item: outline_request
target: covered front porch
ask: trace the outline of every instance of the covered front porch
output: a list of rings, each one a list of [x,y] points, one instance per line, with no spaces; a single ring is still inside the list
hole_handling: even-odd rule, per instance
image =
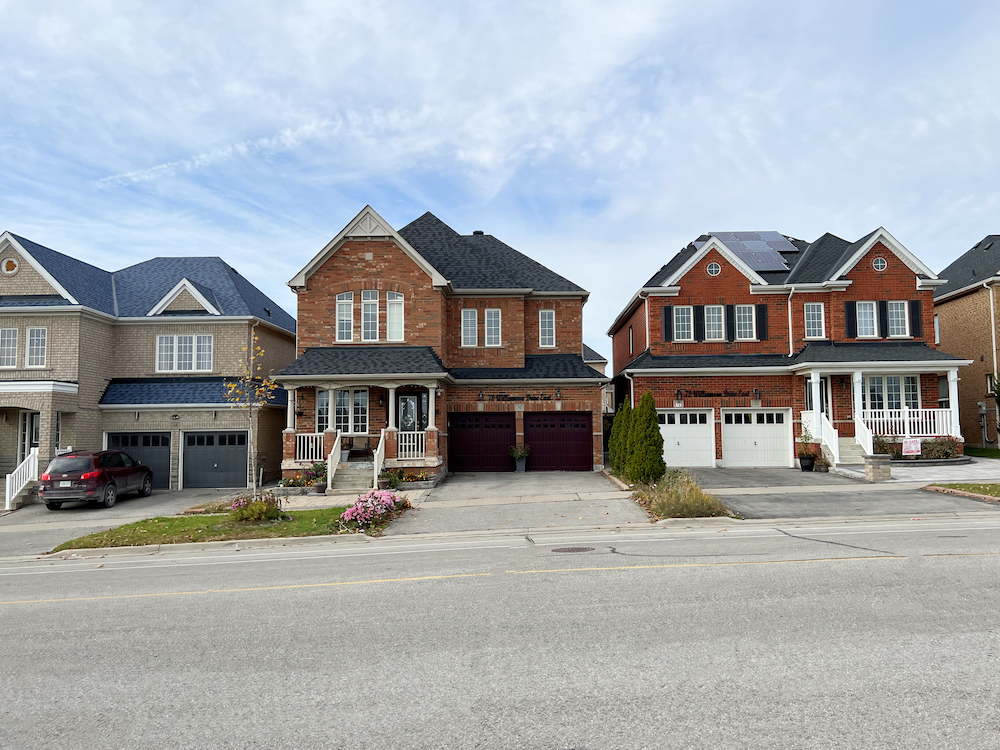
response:
[[[926,363],[875,363],[847,371],[842,367],[806,366],[797,373],[803,377],[801,425],[835,464],[862,463],[864,455],[874,454],[876,438],[885,438],[895,442],[912,438],[927,439],[951,437],[961,440],[958,406],[958,366],[953,364],[928,373]]]

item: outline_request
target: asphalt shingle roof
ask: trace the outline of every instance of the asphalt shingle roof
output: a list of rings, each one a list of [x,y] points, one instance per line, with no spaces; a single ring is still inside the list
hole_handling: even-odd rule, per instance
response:
[[[711,369],[737,367],[761,367],[788,366],[792,360],[784,355],[776,354],[759,354],[735,355],[731,354],[695,355],[677,355],[653,356],[647,349],[624,368],[629,370],[636,369],[670,369],[674,368],[693,369]]]
[[[989,235],[981,240],[972,248],[954,261],[939,274],[939,278],[946,279],[947,283],[937,288],[934,294],[935,298],[986,280],[992,277],[1000,275],[1000,235]]]
[[[399,234],[429,263],[458,289],[531,289],[535,291],[557,291],[587,293],[584,289],[507,245],[491,235],[461,235],[432,214],[428,212],[399,230]]]
[[[808,244],[797,262],[787,276],[786,283],[817,283],[827,280],[836,267],[839,260],[851,243],[827,232],[812,243]]]
[[[17,235],[12,235],[19,244],[71,295],[82,305],[110,314],[115,315],[112,273],[58,252]]]
[[[579,355],[569,354],[549,354],[547,355],[525,355],[525,368],[455,368],[449,371],[456,380],[529,380],[590,379],[607,379],[600,372],[588,366]]]
[[[224,377],[192,377],[172,378],[139,378],[113,379],[108,386],[101,400],[101,405],[215,404],[227,403],[225,396],[226,389]],[[268,404],[275,406],[285,406],[287,402],[287,392],[282,388],[277,388]]]
[[[582,349],[582,357],[584,361],[588,363],[593,362],[607,363],[608,360],[599,353],[584,343]]]
[[[0,307],[42,306],[65,306],[73,304],[66,299],[58,295],[30,295],[24,296],[10,295],[0,296]]]
[[[335,375],[422,374],[446,375],[446,371],[431,347],[416,346],[384,347],[343,346],[339,347],[310,347],[297,359],[278,372],[276,376],[303,375]]]
[[[824,344],[810,343],[794,357],[794,364],[817,362],[865,362],[870,361],[889,362],[927,361],[931,362],[960,360],[961,358],[930,347],[923,342],[843,343],[832,344],[828,342]]]

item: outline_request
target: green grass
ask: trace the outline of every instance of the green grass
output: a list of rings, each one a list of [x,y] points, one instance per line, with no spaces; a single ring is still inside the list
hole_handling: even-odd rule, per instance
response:
[[[662,479],[651,485],[637,484],[634,495],[637,502],[656,520],[667,518],[692,518],[730,516],[734,515],[731,510],[715,497],[703,491],[688,473],[671,469]]]
[[[994,448],[980,448],[968,446],[965,446],[964,451],[965,455],[976,457],[995,458],[1000,458],[1000,449]]]
[[[1000,498],[1000,484],[983,484],[961,483],[959,484],[936,484],[936,486],[984,495]]]
[[[227,515],[206,515],[153,518],[77,538],[57,546],[53,552],[69,549],[114,547],[266,538],[301,537],[330,534],[339,532],[339,517],[346,508],[337,507],[314,510],[292,511],[285,513],[281,520],[256,523],[236,522]]]

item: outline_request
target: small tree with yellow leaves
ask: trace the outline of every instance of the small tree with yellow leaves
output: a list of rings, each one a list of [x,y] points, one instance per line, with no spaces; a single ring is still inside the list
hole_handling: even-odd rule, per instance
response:
[[[277,385],[273,379],[263,376],[263,361],[264,349],[259,346],[255,322],[250,331],[250,347],[242,347],[245,355],[238,378],[224,381],[226,400],[231,403],[231,408],[241,410],[248,422],[248,448],[250,467],[252,495],[255,501],[261,493],[258,484],[257,453],[255,449],[258,418],[261,409],[270,402]]]

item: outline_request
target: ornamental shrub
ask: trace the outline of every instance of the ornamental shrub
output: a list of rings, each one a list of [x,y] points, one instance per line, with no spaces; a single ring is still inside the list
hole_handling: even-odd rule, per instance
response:
[[[629,430],[631,420],[632,410],[629,402],[625,401],[615,415],[609,439],[609,461],[612,473],[623,474],[625,460]]]
[[[247,522],[259,522],[267,520],[276,520],[281,517],[281,499],[269,492],[261,495],[255,500],[252,495],[242,495],[236,498],[231,505],[230,516],[234,521]]]
[[[960,443],[956,438],[949,436],[945,436],[932,439],[924,442],[921,447],[921,458],[926,459],[947,459],[954,458],[958,455]]]
[[[651,483],[663,476],[666,470],[663,454],[663,441],[658,422],[654,399],[651,392],[647,391],[643,396],[631,419],[625,464],[625,474],[630,481]]]
[[[408,501],[398,497],[389,490],[371,490],[356,501],[341,514],[340,521],[342,528],[349,529],[359,528],[368,530],[387,519],[392,512],[398,509],[410,507]]]

